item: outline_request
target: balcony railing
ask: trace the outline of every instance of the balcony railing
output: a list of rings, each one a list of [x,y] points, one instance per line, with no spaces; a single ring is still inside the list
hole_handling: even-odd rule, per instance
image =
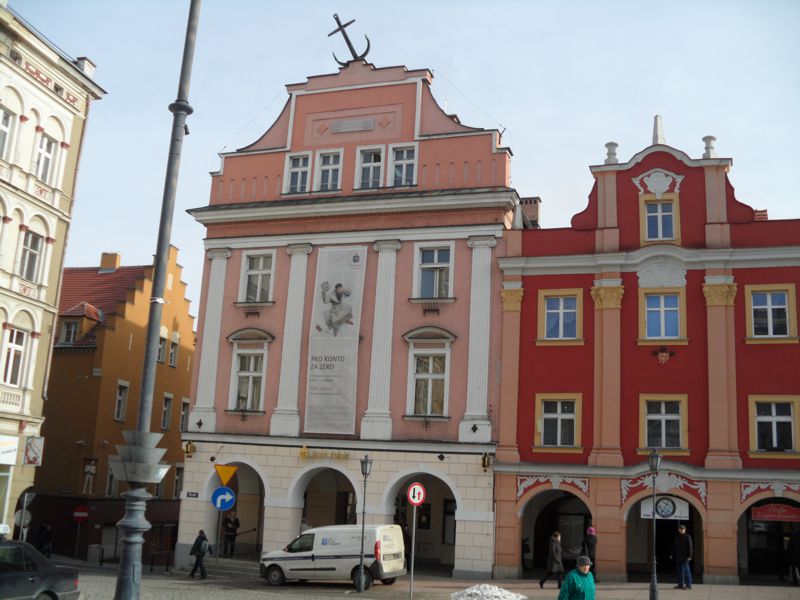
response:
[[[3,385],[0,385],[0,411],[7,412],[20,412],[23,406],[23,390]]]

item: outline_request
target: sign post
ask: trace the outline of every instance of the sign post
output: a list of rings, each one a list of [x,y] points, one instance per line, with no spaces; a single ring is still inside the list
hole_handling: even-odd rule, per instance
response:
[[[73,512],[73,519],[77,525],[75,549],[74,550],[74,558],[77,558],[79,545],[81,524],[81,523],[87,521],[89,516],[89,509],[86,505],[76,506]]]
[[[409,487],[407,491],[407,496],[409,501],[413,507],[413,514],[412,518],[413,522],[412,528],[410,577],[409,600],[413,600],[413,593],[414,589],[413,585],[414,575],[415,549],[415,540],[417,521],[417,507],[423,503],[426,496],[426,492],[424,486],[418,482],[414,482]]]

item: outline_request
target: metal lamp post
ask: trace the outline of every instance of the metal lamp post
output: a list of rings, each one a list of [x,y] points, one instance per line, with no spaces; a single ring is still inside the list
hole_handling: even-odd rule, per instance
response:
[[[357,590],[359,593],[364,591],[365,585],[364,562],[365,515],[367,480],[371,471],[373,460],[366,454],[360,461],[363,478],[362,516],[361,541],[361,548],[359,564],[359,570],[357,580]]]
[[[657,563],[656,556],[656,478],[662,458],[655,448],[653,449],[648,458],[649,468],[652,474],[652,478],[653,500],[651,513],[653,545],[652,548],[652,570],[649,594],[649,600],[658,600],[657,580],[656,567]]]
[[[129,489],[121,494],[126,500],[124,518],[117,523],[123,534],[123,544],[114,600],[139,600],[141,582],[143,533],[151,528],[145,517],[146,503],[151,497],[146,490],[148,484],[160,482],[171,465],[159,462],[167,449],[156,447],[163,434],[150,432],[162,308],[168,263],[170,238],[182,144],[186,131],[186,117],[194,111],[188,102],[188,95],[201,0],[191,0],[177,98],[168,108],[173,114],[173,120],[156,249],[139,404],[139,410],[136,430],[122,432],[127,445],[117,445],[118,456],[108,457],[115,479],[129,483]]]

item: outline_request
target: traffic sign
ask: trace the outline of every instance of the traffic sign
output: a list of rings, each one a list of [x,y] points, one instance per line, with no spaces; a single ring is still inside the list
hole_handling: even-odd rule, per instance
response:
[[[222,511],[226,511],[233,507],[236,501],[236,496],[232,489],[224,486],[216,488],[212,494],[212,503],[215,509]]]
[[[410,503],[414,506],[420,506],[424,501],[426,496],[426,492],[424,486],[418,482],[414,482],[409,486],[408,491],[408,499]]]
[[[74,509],[73,514],[73,520],[78,523],[84,522],[88,520],[89,514],[89,508],[86,506],[79,506]]]
[[[219,465],[215,464],[214,467],[219,477],[222,486],[226,486],[232,477],[237,471],[238,467],[234,465]]]

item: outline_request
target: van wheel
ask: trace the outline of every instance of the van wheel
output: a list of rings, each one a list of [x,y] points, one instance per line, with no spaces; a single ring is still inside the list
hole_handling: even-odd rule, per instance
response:
[[[364,571],[364,591],[368,590],[371,586],[373,582],[373,576],[365,564]],[[357,566],[352,573],[352,579],[354,586],[358,589],[359,568]]]
[[[279,586],[284,584],[285,580],[285,576],[281,568],[275,565],[272,565],[267,569],[266,578],[267,583],[273,586]]]
[[[381,580],[381,582],[385,585],[391,585],[395,583],[396,579],[396,578],[392,577],[394,578],[386,578]]]

